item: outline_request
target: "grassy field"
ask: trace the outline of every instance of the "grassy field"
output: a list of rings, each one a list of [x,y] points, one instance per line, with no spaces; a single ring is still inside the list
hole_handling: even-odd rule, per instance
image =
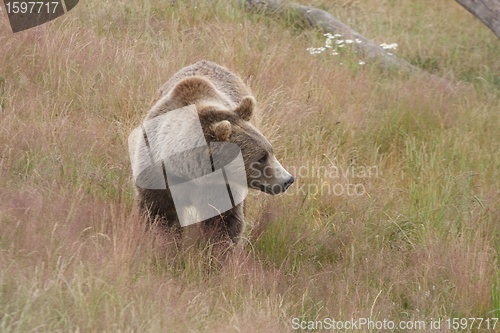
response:
[[[453,1],[313,0],[306,2],[333,13],[363,35],[379,43],[399,43],[392,53],[436,75],[411,77],[379,71],[377,64],[366,62],[345,46],[337,54],[310,54],[306,48],[323,46],[326,38],[319,31],[305,31],[295,24],[243,10],[224,1],[179,1],[173,6],[167,1],[84,1],[63,17],[39,27],[12,35],[3,11],[0,15],[0,332],[292,332],[295,323],[328,319],[347,321],[368,318],[374,322],[395,321],[397,332],[436,332],[430,326],[431,320],[451,318],[500,318],[500,116],[500,44],[494,34]],[[287,194],[276,197],[254,192],[249,194],[245,236],[231,260],[220,269],[210,270],[206,253],[195,245],[187,246],[178,254],[164,247],[154,233],[145,231],[135,206],[127,144],[128,133],[139,124],[161,84],[180,68],[201,59],[213,60],[237,72],[251,87],[260,106],[259,127],[272,143],[282,164],[298,178]],[[418,329],[397,329],[398,322],[424,321]],[[443,320],[440,332],[452,332]],[[368,325],[354,331],[369,331]]]

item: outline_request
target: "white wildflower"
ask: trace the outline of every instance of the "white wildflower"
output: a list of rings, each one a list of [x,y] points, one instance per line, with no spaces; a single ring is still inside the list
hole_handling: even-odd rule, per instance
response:
[[[398,46],[398,44],[396,43],[386,44],[388,43],[384,43],[380,44],[381,47],[386,50],[396,50]]]
[[[359,39],[357,38],[356,37],[355,42],[359,44],[363,42]]]
[[[323,47],[316,48],[312,47],[306,49],[311,55],[318,54],[319,54],[325,51],[327,49]]]
[[[354,41],[350,39],[346,39],[345,42],[347,44],[352,44],[353,42]]]
[[[360,65],[365,65],[366,64],[363,60],[359,60],[358,63]]]

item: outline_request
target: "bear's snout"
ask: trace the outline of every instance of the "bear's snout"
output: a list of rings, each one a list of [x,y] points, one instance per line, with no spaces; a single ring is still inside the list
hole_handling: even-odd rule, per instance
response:
[[[284,169],[274,155],[271,156],[263,168],[260,163],[255,164],[252,169],[255,173],[252,178],[254,178],[249,183],[251,188],[259,189],[263,192],[273,195],[279,194],[285,192],[293,183],[295,179],[289,172]]]
[[[289,176],[291,177],[286,181],[284,185],[284,189],[285,191],[292,185],[294,181],[294,177],[293,176]]]

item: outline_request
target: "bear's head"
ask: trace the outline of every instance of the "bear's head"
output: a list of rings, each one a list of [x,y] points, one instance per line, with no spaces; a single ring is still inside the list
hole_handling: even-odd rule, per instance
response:
[[[176,101],[175,108],[195,104],[197,108],[200,121],[207,143],[220,142],[229,142],[237,145],[241,151],[245,167],[248,187],[262,191],[269,194],[276,194],[284,192],[294,181],[294,177],[284,169],[275,156],[271,145],[261,132],[250,122],[256,106],[256,102],[253,96],[246,96],[241,99],[239,105],[235,105],[208,80],[202,77],[193,76],[185,79],[178,83],[172,90],[169,95],[171,101]]]

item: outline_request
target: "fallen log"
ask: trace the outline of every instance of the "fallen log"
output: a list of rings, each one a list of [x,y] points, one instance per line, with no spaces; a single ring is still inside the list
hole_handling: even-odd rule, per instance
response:
[[[359,55],[365,60],[378,62],[384,70],[389,70],[412,74],[425,73],[425,71],[411,64],[405,60],[397,57],[385,51],[381,46],[352,29],[329,13],[323,10],[294,3],[287,3],[276,0],[240,0],[241,3],[248,8],[254,10],[270,15],[276,15],[284,17],[295,17],[299,19],[311,28],[315,28],[319,29],[325,33],[340,34],[345,39],[358,40],[362,42],[351,44]]]

